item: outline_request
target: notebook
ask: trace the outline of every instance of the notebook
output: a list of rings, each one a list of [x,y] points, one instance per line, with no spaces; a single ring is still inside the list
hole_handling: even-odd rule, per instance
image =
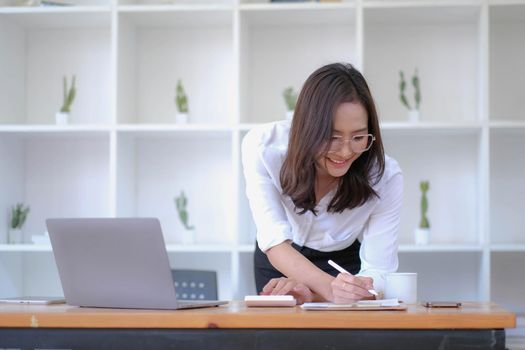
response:
[[[159,220],[155,218],[75,218],[73,219],[47,219],[46,223],[65,298],[69,305],[92,307],[151,309],[174,309],[216,306],[228,303],[224,301],[213,300],[185,301],[177,300],[175,288]]]
[[[408,309],[405,304],[399,303],[398,299],[381,299],[379,300],[362,300],[355,303],[347,304],[337,304],[329,302],[319,302],[305,303],[300,307],[305,310],[324,311],[339,311],[343,310],[348,311],[360,311],[395,310],[400,311]]]

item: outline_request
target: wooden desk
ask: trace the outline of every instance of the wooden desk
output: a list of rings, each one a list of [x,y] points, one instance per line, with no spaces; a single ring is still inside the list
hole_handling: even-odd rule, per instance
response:
[[[146,348],[163,349],[291,349],[348,348],[352,343],[359,348],[379,349],[388,348],[417,349],[459,349],[464,348],[489,349],[505,349],[505,328],[515,328],[515,315],[492,303],[465,303],[461,309],[428,309],[415,305],[410,305],[407,311],[305,311],[299,308],[245,308],[243,302],[233,302],[228,305],[212,308],[170,311],[79,308],[65,305],[35,306],[0,305],[0,348],[107,349],[142,349]]]

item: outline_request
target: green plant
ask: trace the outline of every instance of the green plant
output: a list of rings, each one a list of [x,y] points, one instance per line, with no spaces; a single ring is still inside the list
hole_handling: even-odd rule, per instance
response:
[[[283,92],[283,96],[288,111],[293,111],[295,108],[297,100],[297,93],[294,91],[293,87],[287,87]]]
[[[177,211],[181,222],[187,230],[193,230],[195,226],[189,226],[188,221],[188,213],[186,208],[187,206],[187,198],[182,190],[180,196],[176,197],[174,199]]]
[[[419,226],[421,228],[430,228],[430,224],[428,218],[427,219],[428,204],[427,193],[429,189],[429,182],[427,181],[421,181],[420,184],[420,189],[422,193],[421,202],[421,220]]]
[[[415,109],[418,110],[420,105],[421,100],[420,81],[418,76],[418,72],[417,67],[411,80],[414,90]],[[406,108],[410,110],[412,109],[405,94],[406,86],[406,82],[404,72],[400,70],[399,75],[400,73],[400,81],[399,85],[400,93],[400,99],[402,103]]]
[[[188,101],[187,96],[185,92],[184,87],[181,80],[179,79],[177,83],[176,90],[176,96],[175,101],[177,108],[180,113],[188,113],[189,110],[188,105]]]
[[[64,88],[63,95],[64,93],[63,100],[63,104],[60,110],[60,112],[64,113],[68,113],[70,112],[70,108],[76,96],[76,85],[75,87],[76,78],[74,74],[72,78],[72,83],[69,89],[68,90],[67,82],[67,78],[65,75],[63,78],[63,90]]]
[[[10,228],[13,229],[21,229],[25,222],[27,218],[27,216],[30,210],[29,206],[25,206],[21,203],[17,204],[11,208],[11,215]]]

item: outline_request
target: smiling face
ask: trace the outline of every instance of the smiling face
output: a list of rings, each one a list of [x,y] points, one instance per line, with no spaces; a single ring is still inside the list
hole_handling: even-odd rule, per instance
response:
[[[368,119],[366,109],[358,102],[344,102],[339,105],[336,110],[333,119],[333,123],[332,138],[341,138],[349,141],[353,136],[357,135],[368,134]],[[333,179],[338,178],[346,174],[352,164],[362,153],[356,153],[351,150],[350,142],[347,142],[336,151],[323,152],[316,158],[317,176],[326,179]]]

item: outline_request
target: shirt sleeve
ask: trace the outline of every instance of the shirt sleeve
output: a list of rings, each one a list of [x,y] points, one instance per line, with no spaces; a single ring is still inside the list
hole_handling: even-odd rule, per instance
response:
[[[358,275],[363,276],[372,277],[374,281],[374,289],[379,292],[384,291],[385,277],[386,274],[397,270],[398,266],[398,235],[403,193],[403,177],[401,172],[397,172],[386,183],[378,204],[370,216],[368,224],[364,231],[360,249],[361,269]]]
[[[286,215],[280,192],[271,177],[268,168],[272,164],[272,159],[265,159],[271,156],[265,153],[265,146],[260,139],[260,135],[252,130],[244,137],[241,148],[243,169],[246,183],[246,193],[257,231],[257,241],[260,249],[264,252],[276,245],[293,238],[291,227]]]

